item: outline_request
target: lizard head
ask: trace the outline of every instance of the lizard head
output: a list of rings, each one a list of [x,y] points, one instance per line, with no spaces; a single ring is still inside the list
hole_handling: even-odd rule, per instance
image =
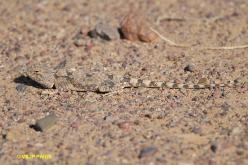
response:
[[[49,67],[45,65],[34,65],[28,68],[24,71],[23,70],[23,75],[27,77],[41,85],[42,87],[47,88],[53,88],[55,79],[54,74],[54,70]]]

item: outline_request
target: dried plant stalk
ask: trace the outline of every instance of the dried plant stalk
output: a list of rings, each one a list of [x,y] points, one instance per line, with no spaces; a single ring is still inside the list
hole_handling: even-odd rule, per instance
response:
[[[168,43],[170,46],[181,47],[192,47],[190,45],[178,44],[173,41],[172,41],[164,36],[154,29],[152,28],[150,28],[154,33],[158,35],[161,39]]]
[[[228,50],[239,49],[243,49],[248,48],[248,45],[238,45],[236,46],[222,46],[224,47],[220,46],[214,47],[215,46],[204,47],[200,47],[200,49],[207,50]],[[183,47],[188,48],[186,47],[191,47],[193,46],[182,44],[178,44],[173,41],[172,41],[164,36],[154,29],[153,28],[149,28],[155,33],[163,40],[171,46],[179,47]]]
[[[248,48],[248,45],[238,45],[236,46],[230,46],[216,47],[203,47],[200,49],[211,50],[228,50],[239,49],[243,49]]]

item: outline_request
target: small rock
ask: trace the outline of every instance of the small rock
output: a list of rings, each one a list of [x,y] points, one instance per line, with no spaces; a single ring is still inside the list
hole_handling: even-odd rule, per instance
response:
[[[111,123],[115,121],[116,119],[116,117],[115,117],[110,114],[109,114],[105,116],[104,116],[103,120],[107,122],[110,122]]]
[[[211,144],[210,148],[213,153],[214,151],[214,154],[217,150],[217,145],[218,144],[214,143],[212,144]]]
[[[82,38],[78,38],[74,40],[74,45],[78,47],[80,47],[84,45],[85,43],[83,39]]]
[[[73,42],[75,46],[79,47],[84,45],[85,44],[84,40],[84,36],[81,32],[80,30],[73,38]]]
[[[88,32],[88,36],[92,38],[97,38],[98,36],[98,35],[95,29],[93,30],[92,30]]]
[[[48,129],[54,125],[55,125],[55,124],[57,121],[57,116],[56,118],[55,113],[54,115],[53,113],[41,119],[37,120],[35,125],[31,127],[33,127],[36,131],[42,131],[42,132]]]
[[[156,147],[152,146],[148,147],[146,147],[141,150],[138,157],[141,158],[148,156],[150,156],[156,153],[158,150]]]
[[[126,131],[127,132],[131,130],[131,127],[132,123],[127,121],[119,123],[118,122],[118,127],[124,131]]]
[[[16,90],[19,92],[25,92],[25,91],[27,87],[25,84],[19,84],[16,86]]]
[[[193,133],[197,134],[201,134],[202,133],[202,129],[199,127],[193,127],[192,130]]]
[[[117,28],[115,28],[107,24],[103,23],[98,23],[95,28],[95,30],[91,31],[90,34],[91,37],[96,37],[98,36],[103,39],[106,40],[110,41],[111,40],[116,40],[120,39],[120,35]]]
[[[133,41],[152,42],[158,39],[158,35],[154,32],[151,30],[151,26],[149,24],[147,19],[146,21],[144,17],[142,14],[135,12],[129,12],[124,18],[121,23],[121,27],[120,29],[122,34],[124,38],[129,40],[132,41]]]
[[[188,64],[184,69],[185,72],[194,72],[195,70],[195,65],[191,64]]]

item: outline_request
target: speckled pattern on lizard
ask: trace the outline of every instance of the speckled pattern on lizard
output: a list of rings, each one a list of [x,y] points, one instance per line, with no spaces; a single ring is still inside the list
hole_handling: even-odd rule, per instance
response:
[[[195,84],[191,83],[179,83],[160,81],[146,80],[135,78],[129,76],[123,75],[114,75],[105,71],[101,70],[88,70],[68,68],[53,69],[48,67],[44,65],[38,64],[40,65],[34,65],[30,67],[23,72],[24,76],[28,77],[38,83],[45,88],[52,88],[70,90],[75,91],[90,92],[99,92],[105,93],[119,90],[125,88],[145,87],[148,88],[159,88],[182,89],[208,89],[218,87],[234,87],[240,84],[238,80],[229,81],[225,83],[221,83],[204,81],[199,80],[199,82]]]

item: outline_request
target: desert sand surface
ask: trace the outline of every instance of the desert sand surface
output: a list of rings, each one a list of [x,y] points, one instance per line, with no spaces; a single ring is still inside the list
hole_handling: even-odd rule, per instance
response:
[[[239,78],[248,79],[248,48],[225,50],[204,50],[199,47],[220,46],[231,46],[248,44],[248,0],[135,0],[72,0],[68,1],[60,0],[0,0],[0,9],[0,127],[1,131],[0,144],[0,164],[12,165],[16,164],[52,164],[121,165],[138,164],[153,165],[157,164],[178,165],[248,165],[248,83],[246,82],[239,86],[210,89],[181,89],[127,88],[120,92],[115,92],[108,94],[102,94],[94,92],[81,92],[38,88],[26,77],[22,77],[22,70],[36,64],[46,63],[53,68],[66,62],[72,67],[99,68],[118,74],[124,72],[134,77],[145,79],[179,82],[192,82],[197,83],[199,79],[204,78],[213,81],[225,82]],[[164,36],[177,43],[192,45],[188,48],[172,46],[160,39],[154,42],[129,41],[125,39],[107,40],[100,38],[92,38],[88,34],[99,22],[103,22],[114,27],[119,27],[121,19],[129,12],[131,7],[142,10],[146,19],[150,21],[150,26]],[[36,131],[32,126],[35,122],[51,113],[57,115],[57,122],[51,128],[44,131]],[[19,157],[21,155],[51,155],[49,159]]]

